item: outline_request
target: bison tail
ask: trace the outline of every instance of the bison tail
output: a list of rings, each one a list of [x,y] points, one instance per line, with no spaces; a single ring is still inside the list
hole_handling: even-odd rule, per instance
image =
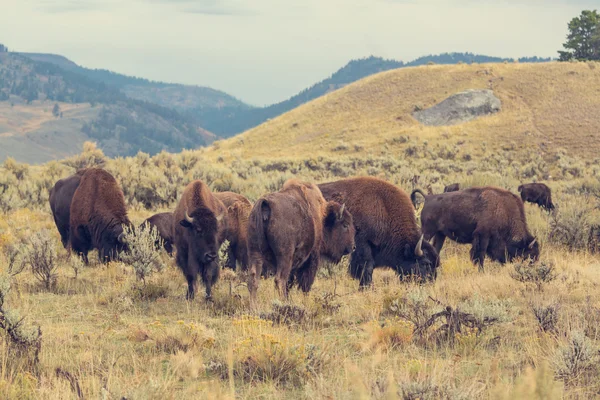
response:
[[[420,189],[416,189],[412,191],[410,197],[414,207],[417,208],[416,195],[416,194],[420,194],[423,198],[426,198],[426,196],[423,191],[420,190]]]
[[[249,222],[249,239],[252,240],[254,247],[264,254],[268,250],[269,246],[266,234],[266,230],[271,216],[271,209],[267,199],[261,199],[257,201]]]

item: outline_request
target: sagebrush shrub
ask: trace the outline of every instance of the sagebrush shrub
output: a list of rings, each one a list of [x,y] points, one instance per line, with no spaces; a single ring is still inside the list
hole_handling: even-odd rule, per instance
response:
[[[161,244],[162,240],[156,229],[140,228],[142,229],[134,229],[130,227],[124,227],[125,239],[129,250],[122,253],[120,257],[123,262],[132,266],[136,274],[136,277],[145,284],[147,279],[155,272],[161,272],[166,266],[159,251],[157,251],[156,246],[157,241]]]
[[[53,289],[56,283],[58,264],[58,255],[56,249],[56,245],[54,240],[48,231],[45,229],[32,235],[22,250],[22,261],[25,266],[30,268],[33,274],[40,283],[48,290]]]

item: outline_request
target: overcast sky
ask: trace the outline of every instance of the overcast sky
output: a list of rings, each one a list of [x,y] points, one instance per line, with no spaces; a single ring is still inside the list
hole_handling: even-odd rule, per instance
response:
[[[466,51],[504,57],[533,56],[555,56],[565,38],[567,22],[584,9],[600,8],[600,0],[0,0],[0,41],[14,51],[58,53],[85,67],[110,69],[116,72],[157,80],[207,86],[222,90],[254,105],[265,105],[285,99],[329,75],[353,58],[374,55],[406,61],[428,54]]]

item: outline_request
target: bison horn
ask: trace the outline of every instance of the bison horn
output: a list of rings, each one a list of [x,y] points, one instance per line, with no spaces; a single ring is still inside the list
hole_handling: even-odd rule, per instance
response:
[[[340,207],[339,215],[338,219],[341,220],[343,219],[343,216],[345,208],[345,204],[346,203],[342,204],[341,209]]]
[[[125,235],[125,234],[123,231],[120,235],[119,233],[118,239],[117,237],[119,243],[124,244],[128,243],[127,242]]]
[[[415,254],[417,257],[421,257],[423,256],[422,245],[424,237],[424,235],[422,235],[419,240],[416,246],[415,250]]]
[[[224,215],[224,213],[219,214],[216,218],[217,220],[217,222],[219,222],[223,219]]]
[[[185,219],[188,223],[192,224],[194,222],[194,218],[190,217],[188,214],[187,209],[185,212]]]
[[[535,239],[530,243],[528,247],[530,248],[528,249],[532,249],[537,240],[537,238],[533,238]]]

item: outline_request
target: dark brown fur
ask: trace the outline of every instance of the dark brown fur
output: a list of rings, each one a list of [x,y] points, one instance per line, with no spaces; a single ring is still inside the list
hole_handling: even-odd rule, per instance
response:
[[[326,199],[345,203],[353,217],[356,230],[356,249],[352,254],[349,272],[355,278],[360,280],[360,287],[371,285],[373,269],[379,267],[390,267],[402,275],[416,275],[426,279],[434,279],[439,265],[438,254],[430,244],[423,240],[421,249],[423,253],[417,256],[417,245],[422,235],[420,230],[408,195],[403,191],[392,184],[380,179],[371,177],[358,177],[318,185]]]
[[[176,262],[186,278],[188,283],[187,299],[193,299],[197,290],[197,277],[200,272],[206,291],[206,297],[210,299],[212,286],[218,281],[219,269],[217,257],[219,248],[224,239],[224,233],[227,229],[226,216],[226,209],[222,202],[213,195],[207,185],[199,180],[190,183],[185,189],[174,213],[173,225],[174,243],[177,249]],[[186,212],[194,221],[189,223],[185,216]]]
[[[102,262],[114,259],[121,252],[128,248],[119,238],[123,231],[123,225],[131,226],[128,216],[123,193],[114,177],[106,171],[98,168],[90,168],[81,175],[80,183],[73,196],[70,209],[70,238],[72,249],[83,257],[87,264],[87,253],[93,249],[98,249],[98,256]]]
[[[539,257],[539,245],[533,236],[529,233],[522,201],[514,194],[501,188],[489,187],[475,187],[456,192],[425,196],[425,204],[421,213],[422,228],[426,238],[431,239],[438,252],[441,251],[446,236],[459,243],[472,243],[471,258],[482,270],[485,255],[502,263],[509,261],[518,256],[529,257],[535,260]],[[414,198],[416,191],[410,196]]]
[[[534,204],[537,204],[541,207],[549,211],[554,209],[555,207],[552,201],[551,194],[551,189],[546,185],[542,183],[530,183],[521,185],[518,188],[523,202],[527,201]]]
[[[444,191],[444,193],[452,192],[461,190],[460,189],[460,185],[459,183],[456,183],[452,184],[445,186]]]
[[[147,225],[155,229],[162,240],[162,245],[169,255],[172,255],[173,251],[173,212],[165,212],[163,213],[159,213],[152,216],[145,220],[142,226]],[[159,248],[160,243],[157,243],[157,248]]]
[[[70,223],[70,209],[73,196],[80,183],[81,177],[87,169],[78,170],[74,175],[58,180],[51,189],[49,195],[49,201],[54,220],[61,237],[62,244],[65,248],[69,247]]]
[[[248,229],[248,250],[250,261],[250,274],[249,287],[251,298],[255,299],[258,283],[263,267],[270,268],[275,275],[275,283],[281,296],[286,298],[289,289],[295,284],[305,292],[309,291],[314,281],[322,255],[337,263],[346,254],[350,253],[354,246],[354,233],[352,217],[346,209],[342,210],[341,205],[334,202],[326,202],[317,186],[313,184],[292,180],[287,180],[281,191],[264,196],[256,202],[250,214]]]
[[[247,232],[249,215],[252,208],[250,201],[243,196],[239,194],[231,192],[223,192],[219,193],[214,193],[214,196],[221,200],[227,209],[227,229],[225,233],[225,239],[229,241],[228,258],[228,262],[226,266],[234,270],[236,269],[236,263],[239,262],[241,267],[244,271],[248,269]]]

